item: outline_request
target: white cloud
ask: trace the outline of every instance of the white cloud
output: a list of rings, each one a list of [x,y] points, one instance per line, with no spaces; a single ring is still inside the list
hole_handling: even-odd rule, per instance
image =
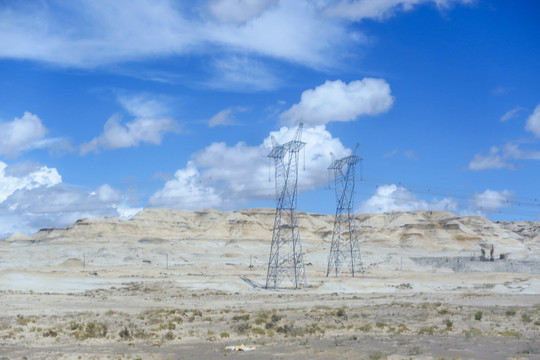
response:
[[[165,117],[170,111],[166,97],[152,94],[142,93],[144,94],[122,94],[118,96],[118,101],[126,110],[132,116],[139,118],[152,118]]]
[[[509,143],[504,146],[503,151],[505,157],[509,159],[524,160],[540,160],[540,151],[532,149],[526,149],[520,148],[518,144]]]
[[[325,14],[355,21],[359,21],[366,19],[384,20],[395,15],[396,13],[410,11],[419,5],[433,3],[440,9],[445,9],[455,3],[463,3],[465,4],[474,2],[474,0],[380,0],[376,1],[366,0],[341,0],[336,3],[332,2],[325,10]]]
[[[221,55],[219,58],[213,61],[213,73],[210,80],[202,85],[216,89],[226,89],[230,90],[252,92],[257,91],[272,90],[279,86],[281,82],[266,64],[262,61],[245,56],[225,56]]]
[[[500,153],[500,149],[493,145],[487,155],[481,154],[482,153],[475,154],[473,160],[469,164],[469,169],[477,171],[479,170],[494,169],[498,169],[505,168],[512,169],[515,167],[506,161],[506,157]]]
[[[1,57],[37,60],[68,66],[89,67],[146,57],[157,54],[166,55],[176,52],[182,52],[185,48],[194,44],[197,32],[192,30],[189,23],[169,0],[159,0],[153,1],[141,0],[97,1],[79,0],[77,1],[46,3],[42,2],[4,4],[0,10],[0,41],[3,45],[0,50]]]
[[[156,73],[151,70],[133,71],[130,67],[138,60],[184,56],[202,56],[223,59],[211,63],[215,70],[209,72],[209,79],[194,81],[222,89],[229,82],[238,90],[254,91],[271,89],[281,84],[278,65],[272,68],[270,60],[284,61],[317,69],[333,69],[341,67],[347,55],[361,51],[357,46],[369,42],[369,38],[360,31],[352,31],[344,19],[380,18],[394,15],[396,9],[410,9],[415,5],[435,3],[440,9],[455,2],[467,2],[467,0],[392,0],[369,1],[305,0],[213,0],[205,2],[182,2],[167,0],[126,0],[106,1],[73,0],[48,2],[1,2],[0,15],[0,58],[23,59],[46,62],[68,67],[92,68],[112,65],[115,71],[137,77],[159,81],[180,81],[176,73]],[[242,62],[249,66],[242,69]]]
[[[388,111],[392,106],[394,99],[391,94],[390,85],[383,79],[365,78],[362,80],[353,81],[347,84],[340,80],[332,81],[328,81],[314,89],[307,90],[302,93],[300,103],[294,105],[289,109],[281,114],[281,118],[287,120],[292,124],[303,122],[310,125],[326,124],[332,121],[352,121],[362,115],[375,115]]]
[[[212,128],[216,126],[225,126],[236,125],[235,117],[235,113],[247,111],[247,109],[243,107],[234,107],[232,108],[224,109],[212,117],[208,122],[208,127]]]
[[[166,133],[176,131],[177,125],[175,121],[171,118],[138,118],[131,122],[124,124],[120,123],[120,116],[114,115],[108,119],[104,126],[104,133],[93,139],[89,142],[81,145],[81,154],[85,154],[92,151],[96,152],[100,149],[110,149],[125,148],[137,146],[141,143],[149,143],[157,145],[160,144],[163,137]]]
[[[242,141],[231,147],[222,142],[212,144],[194,155],[186,168],[177,171],[175,178],[166,182],[164,187],[152,196],[150,206],[165,206],[177,208],[196,209],[215,207],[223,209],[236,208],[241,205],[246,205],[249,200],[260,199],[273,199],[275,194],[274,173],[274,163],[269,161],[268,155],[272,147],[270,135],[273,135],[281,144],[292,140],[297,128],[282,127],[279,131],[273,132],[258,146],[249,146]],[[323,125],[303,128],[302,139],[306,145],[299,155],[299,166],[298,191],[301,192],[326,185],[328,181],[328,167],[331,162],[330,152],[339,157],[349,155],[350,151],[327,131]]]
[[[5,163],[0,161],[0,238],[6,237],[15,232],[20,232],[30,235],[44,227],[57,227],[68,226],[80,218],[109,215],[114,216],[129,216],[140,209],[134,209],[128,205],[129,199],[107,184],[102,185],[95,191],[91,192],[63,183],[60,175],[56,169],[41,165],[26,163],[9,166]]]
[[[245,0],[211,1],[208,6],[197,4],[186,4],[164,0],[129,0],[105,1],[74,0],[67,2],[44,3],[40,2],[28,4],[18,3],[4,4],[0,10],[0,42],[4,45],[0,49],[0,57],[36,60],[50,62],[61,65],[87,68],[151,57],[217,52],[222,54],[222,47],[230,47],[236,54],[251,54],[283,59],[311,66],[318,66],[331,63],[343,39],[348,36],[344,24],[318,15],[319,5],[307,0]]]
[[[45,137],[47,130],[43,125],[38,116],[29,112],[25,112],[21,118],[16,118],[10,122],[0,123],[0,155],[14,156],[21,151],[27,150],[38,147],[42,147],[40,142]]]
[[[381,213],[396,210],[403,211],[426,210],[438,210],[456,212],[458,208],[456,200],[446,198],[439,200],[434,199],[430,202],[419,198],[407,189],[393,185],[384,185],[378,186],[375,194],[371,197],[363,202],[359,205],[358,212],[365,213]]]
[[[520,148],[519,144],[512,143],[508,143],[501,147],[492,146],[487,155],[479,153],[475,155],[473,159],[469,164],[469,169],[477,171],[481,170],[506,168],[511,170],[516,169],[516,166],[511,162],[517,160],[540,160],[540,151],[532,149],[526,149]]]
[[[0,162],[0,204],[4,201],[16,191],[19,190],[30,190],[42,187],[50,187],[62,182],[62,180],[56,169],[52,169],[45,166],[37,166],[27,163],[19,166],[18,168],[8,172],[6,170],[7,164],[1,161]]]
[[[540,138],[540,105],[538,105],[535,109],[533,113],[528,117],[526,125],[526,130],[532,132],[536,137]]]
[[[497,96],[504,95],[514,90],[514,88],[505,87],[501,86],[497,86],[497,87],[491,90],[491,94]]]
[[[154,207],[162,207],[192,210],[193,209],[218,208],[222,205],[222,200],[216,192],[214,188],[207,186],[202,183],[201,177],[195,165],[190,161],[185,169],[178,170],[175,174],[174,178],[166,182],[165,186],[150,197],[149,202],[149,206]]]
[[[127,219],[131,218],[139,212],[143,210],[143,208],[137,207],[132,207],[124,205],[118,205],[114,207],[117,211],[120,218]]]
[[[121,198],[120,194],[108,184],[104,184],[97,189],[96,193],[99,199],[103,202],[118,202]]]
[[[526,110],[525,108],[519,106],[510,110],[503,115],[500,119],[501,122],[505,122],[509,120],[518,116],[519,112]]]
[[[210,13],[219,21],[224,23],[241,24],[245,23],[259,16],[270,8],[277,5],[280,1],[276,0],[212,0],[208,5]]]
[[[506,190],[500,191],[496,191],[487,189],[484,192],[475,194],[470,200],[470,204],[472,209],[476,211],[483,216],[486,216],[487,214],[499,211],[502,208],[511,206],[511,198],[515,196],[514,192]]]

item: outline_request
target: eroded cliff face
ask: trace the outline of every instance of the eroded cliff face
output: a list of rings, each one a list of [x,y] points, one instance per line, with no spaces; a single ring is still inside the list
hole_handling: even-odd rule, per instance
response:
[[[67,228],[39,230],[32,238],[15,237],[13,241],[90,241],[94,242],[137,241],[142,239],[183,240],[197,239],[230,241],[235,240],[260,240],[271,241],[275,210],[271,208],[256,208],[232,212],[227,212],[210,209],[197,211],[162,209],[146,209],[128,220],[108,217],[80,220]],[[527,247],[537,249],[540,242],[540,224],[535,222],[493,222],[478,216],[459,217],[448,212],[436,211],[415,211],[413,212],[393,212],[381,214],[361,214],[356,216],[358,233],[361,243],[374,243],[390,247],[439,251],[448,250],[470,250],[491,244],[511,252],[522,251]],[[298,212],[301,238],[303,242],[315,245],[331,242],[335,216]]]
[[[196,271],[200,269],[221,268],[229,266],[244,266],[252,261],[260,265],[267,262],[272,236],[275,213],[274,208],[257,208],[231,212],[212,210],[192,211],[161,209],[147,209],[128,220],[110,217],[81,219],[69,227],[42,229],[31,237],[16,234],[0,243],[0,268],[32,268],[87,263],[99,266],[164,266],[168,260],[171,265]],[[393,212],[381,214],[360,214],[355,217],[361,251],[368,266],[385,267],[394,267],[402,263],[412,268],[418,266],[413,263],[420,257],[463,257],[478,256],[483,247],[489,255],[488,248],[494,245],[497,259],[502,253],[514,260],[533,261],[540,259],[540,224],[533,222],[514,223],[500,222],[495,223],[480,217],[459,217],[448,212],[432,211],[416,211],[412,212]],[[334,226],[334,216],[299,212],[298,222],[306,263],[312,264],[314,268],[325,269]],[[346,236],[347,230],[344,225],[341,232]]]

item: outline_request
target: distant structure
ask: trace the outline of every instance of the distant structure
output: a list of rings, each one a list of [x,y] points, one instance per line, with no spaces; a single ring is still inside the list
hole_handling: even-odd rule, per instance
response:
[[[336,199],[337,203],[332,239],[328,261],[327,277],[334,270],[337,277],[343,265],[346,267],[354,277],[357,272],[364,273],[359,244],[355,218],[354,215],[354,195],[356,164],[362,160],[357,154],[359,145],[357,144],[353,154],[338,160],[333,160],[328,170],[334,170]]]
[[[292,141],[280,145],[272,135],[273,148],[268,157],[274,159],[275,167],[276,210],[266,283],[266,288],[272,288],[276,290],[281,284],[283,280],[288,280],[294,288],[307,288],[302,248],[299,231],[296,207],[297,203],[298,162],[299,152],[305,145],[301,140],[303,124],[300,124]]]

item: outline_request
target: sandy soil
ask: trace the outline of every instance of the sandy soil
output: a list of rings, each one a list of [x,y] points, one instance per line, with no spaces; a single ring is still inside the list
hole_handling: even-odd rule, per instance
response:
[[[302,220],[306,235],[303,239],[308,290],[281,289],[274,291],[264,289],[272,225],[271,213],[258,210],[251,213],[185,212],[150,212],[132,222],[112,219],[80,221],[69,229],[45,230],[30,238],[13,238],[0,244],[0,359],[217,359],[227,358],[286,359],[540,359],[540,273],[538,224],[495,224],[478,218],[456,219],[445,213],[390,214],[382,217],[367,217],[362,222],[365,236],[361,243],[365,274],[353,278],[344,273],[337,277],[325,277],[332,217],[316,216]],[[508,255],[504,260],[478,261],[479,246],[494,243],[498,252]],[[229,347],[243,344],[256,348],[249,352],[234,352]]]
[[[308,290],[288,290],[270,291],[263,288],[264,268],[238,269],[239,274],[187,274],[175,269],[148,269],[136,279],[130,278],[136,275],[123,269],[124,280],[111,275],[112,269],[93,267],[70,272],[71,279],[59,267],[46,274],[47,281],[58,281],[60,288],[69,289],[67,285],[79,282],[106,285],[101,288],[83,291],[44,292],[32,290],[3,290],[0,295],[0,346],[4,359],[203,359],[214,359],[228,357],[268,359],[319,359],[338,358],[361,359],[477,359],[512,358],[535,359],[540,357],[540,295],[526,294],[516,289],[529,289],[540,281],[535,274],[487,274],[419,273],[387,270],[386,275],[368,271],[364,277],[330,279],[323,276],[313,277]],[[257,347],[253,352],[236,353],[226,347],[242,344]],[[28,272],[25,276],[39,282],[44,273]],[[506,291],[497,290],[502,278]]]

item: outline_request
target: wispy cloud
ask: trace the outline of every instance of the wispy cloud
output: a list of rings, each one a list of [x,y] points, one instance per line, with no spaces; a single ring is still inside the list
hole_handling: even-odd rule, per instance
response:
[[[282,61],[320,70],[339,68],[354,46],[354,53],[362,52],[361,46],[370,40],[361,30],[351,31],[346,20],[355,21],[367,18],[377,19],[386,18],[424,4],[435,4],[442,9],[452,4],[471,2],[467,0],[318,1],[304,0],[212,0],[194,3],[165,0],[127,0],[105,1],[74,0],[47,2],[0,2],[0,58],[25,59],[49,63],[63,67],[116,69],[120,73],[162,82],[178,81],[177,74],[157,73],[148,68],[141,72],[130,70],[132,63],[142,60],[189,56],[214,57],[220,59],[209,63],[209,78],[196,81],[219,89],[229,83],[237,90],[255,91],[273,89],[284,84],[280,80],[278,67],[269,64]]]
[[[130,115],[140,118],[151,118],[167,116],[171,111],[169,104],[169,99],[165,96],[147,93],[131,94],[122,93],[118,95],[118,101]]]
[[[505,122],[513,118],[517,117],[519,113],[527,110],[527,109],[523,107],[518,106],[514,108],[505,113],[500,119],[501,122]]]
[[[337,22],[318,16],[318,6],[304,0],[284,0],[279,2],[271,0],[234,0],[211,1],[206,5],[198,5],[177,3],[166,0],[123,0],[108,2],[99,2],[84,0],[76,0],[68,2],[1,3],[0,8],[0,42],[4,45],[0,50],[0,57],[37,60],[65,66],[89,68],[150,57],[221,52],[219,47],[226,46],[234,48],[239,55],[255,54],[315,66],[328,63],[335,54],[334,48],[346,34],[345,28]]]
[[[528,149],[523,147],[523,141],[517,141],[513,142],[509,142],[502,146],[492,146],[487,154],[481,153],[474,154],[473,160],[467,165],[470,170],[502,169],[504,168],[512,170],[518,168],[514,163],[515,160],[540,160],[540,151],[535,149]],[[528,117],[525,128],[528,131],[533,133],[536,137],[540,138],[540,105],[538,105],[530,116]],[[505,116],[508,119],[513,117],[518,112],[525,110],[524,108],[516,107],[508,112]]]
[[[225,109],[221,111],[212,117],[208,122],[208,126],[211,128],[218,126],[226,126],[237,125],[235,118],[235,114],[239,112],[244,112],[248,109],[244,107],[233,107],[231,108]]]
[[[540,151],[533,149],[526,149],[520,148],[520,144],[514,143],[508,143],[501,147],[493,146],[487,154],[477,153],[469,164],[469,169],[477,171],[491,169],[502,169],[504,168],[512,170],[516,169],[518,167],[513,162],[517,160],[540,160]]]
[[[214,18],[220,22],[225,23],[229,23],[238,25],[243,24],[260,16],[266,11],[272,7],[279,5],[279,0],[213,0],[209,2],[208,7],[209,11]]]
[[[497,86],[497,87],[491,90],[491,94],[495,96],[505,95],[506,94],[514,90],[514,88],[510,87]]]
[[[337,1],[332,1],[324,11],[325,14],[355,21],[360,21],[366,19],[384,20],[393,16],[400,12],[410,11],[422,4],[435,4],[441,11],[446,9],[454,4],[466,4],[476,2],[473,0],[390,0],[380,1],[358,0],[341,0]]]
[[[269,65],[265,62],[252,57],[242,56],[226,56],[214,60],[212,64],[212,73],[209,80],[202,83],[203,86],[216,89],[225,89],[235,91],[245,91],[249,92],[273,90],[281,85],[281,82]]]

